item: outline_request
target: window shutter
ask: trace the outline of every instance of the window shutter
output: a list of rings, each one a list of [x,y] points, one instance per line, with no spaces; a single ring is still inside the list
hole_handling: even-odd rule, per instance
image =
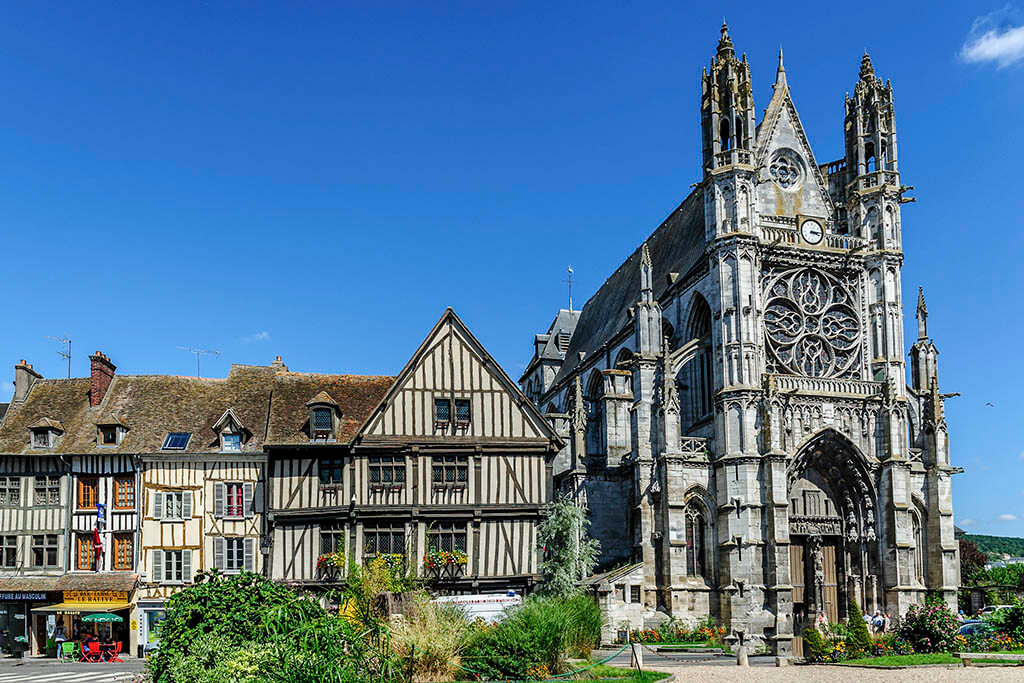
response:
[[[246,538],[244,541],[244,557],[243,566],[244,570],[250,572],[254,571],[254,538]]]
[[[225,539],[222,537],[214,537],[213,542],[213,565],[215,569],[221,570],[225,570]]]
[[[164,516],[164,492],[156,491],[154,498],[154,503],[153,516],[155,520],[161,520]]]
[[[182,561],[181,566],[182,582],[187,583],[192,581],[192,550],[182,550]]]
[[[182,502],[181,515],[184,520],[191,519],[193,512],[193,495],[192,491],[184,491],[182,494]]]
[[[215,482],[213,490],[214,494],[214,501],[213,510],[214,517],[219,519],[224,517],[225,511],[225,484],[222,482]]]
[[[159,583],[163,582],[163,551],[159,550],[154,550],[151,554],[152,561],[151,559],[152,578],[154,582]]]
[[[243,483],[243,504],[244,516],[251,519],[254,515],[253,505],[254,489],[252,482]]]

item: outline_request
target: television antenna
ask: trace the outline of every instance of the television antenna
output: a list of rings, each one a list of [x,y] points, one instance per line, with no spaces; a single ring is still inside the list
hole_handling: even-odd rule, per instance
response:
[[[66,351],[57,351],[58,355],[67,360],[68,367],[67,374],[69,380],[71,376],[71,357],[72,359],[71,350],[72,341],[68,336],[60,337],[46,335],[45,339],[61,343],[66,345]]]
[[[212,355],[219,357],[222,353],[218,350],[204,349],[193,347],[177,346],[177,349],[192,353],[196,356],[197,370],[196,377],[200,378],[200,359],[202,355]]]

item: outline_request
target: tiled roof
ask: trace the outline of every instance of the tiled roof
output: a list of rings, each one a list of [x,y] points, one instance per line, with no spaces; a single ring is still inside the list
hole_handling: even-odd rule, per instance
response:
[[[562,364],[553,384],[557,385],[570,376],[580,363],[579,355],[582,351],[587,358],[624,327],[628,319],[628,309],[636,304],[640,297],[640,281],[641,245],[606,281],[583,307]],[[669,286],[666,276],[674,272],[683,277],[700,262],[704,252],[704,204],[703,191],[696,188],[645,241],[649,248],[655,296],[660,297]]]
[[[309,443],[308,424],[309,415],[307,403],[323,392],[337,405],[341,415],[338,442],[349,442],[387,392],[395,378],[391,376],[369,376],[282,372],[275,377],[270,419],[266,443],[279,445]]]
[[[293,373],[275,366],[233,365],[227,378],[215,379],[160,375],[116,375],[100,407],[89,407],[89,379],[37,380],[24,403],[13,404],[0,428],[0,453],[57,453],[62,454],[159,453],[168,432],[190,432],[192,436],[186,449],[170,453],[209,453],[219,451],[218,436],[213,427],[229,409],[251,436],[243,445],[242,453],[262,453],[264,444],[308,444],[308,402],[321,401],[335,404],[340,414],[339,442],[349,442],[392,385],[394,377]],[[29,427],[38,424],[60,424],[65,431],[52,450],[31,449]],[[122,424],[128,428],[118,446],[99,447],[97,443],[97,425]]]
[[[89,400],[90,379],[71,379],[39,380],[33,386],[27,400],[21,403],[11,403],[0,429],[0,453],[17,454],[45,453],[51,452],[30,448],[30,427],[44,419],[55,420],[62,424],[64,432],[54,451],[61,453],[71,452],[65,449],[74,442],[75,436],[87,424],[95,447],[95,425],[89,418],[90,409]]]
[[[40,592],[60,590],[57,587],[58,580],[62,577],[56,576],[20,576],[16,577],[10,577],[0,578],[0,592]]]
[[[138,581],[138,576],[127,572],[90,572],[88,573],[69,573],[62,576],[56,581],[56,590],[95,590],[130,591],[134,589]]]

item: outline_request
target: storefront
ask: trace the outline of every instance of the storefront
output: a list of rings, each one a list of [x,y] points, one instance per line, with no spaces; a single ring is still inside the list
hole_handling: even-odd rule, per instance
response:
[[[62,592],[62,602],[33,608],[34,619],[53,621],[53,631],[60,630],[66,640],[80,642],[87,638],[95,638],[104,643],[121,643],[124,650],[130,647],[130,628],[129,619],[131,608],[130,591],[104,590],[70,590]]]
[[[47,642],[54,632],[55,624],[54,620],[34,618],[33,608],[59,601],[62,593],[56,591],[57,577],[0,578],[0,648],[4,653],[37,655],[46,654]]]

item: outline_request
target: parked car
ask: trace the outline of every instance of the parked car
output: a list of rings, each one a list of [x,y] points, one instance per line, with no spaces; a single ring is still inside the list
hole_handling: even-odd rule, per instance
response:
[[[984,621],[980,620],[971,620],[963,623],[959,630],[959,634],[965,636],[980,635],[984,635],[991,632],[993,628],[991,625]]]
[[[998,605],[990,606],[992,605],[984,607],[981,611],[981,615],[984,617],[990,616],[999,610],[1008,609],[1012,607],[1011,605]]]

